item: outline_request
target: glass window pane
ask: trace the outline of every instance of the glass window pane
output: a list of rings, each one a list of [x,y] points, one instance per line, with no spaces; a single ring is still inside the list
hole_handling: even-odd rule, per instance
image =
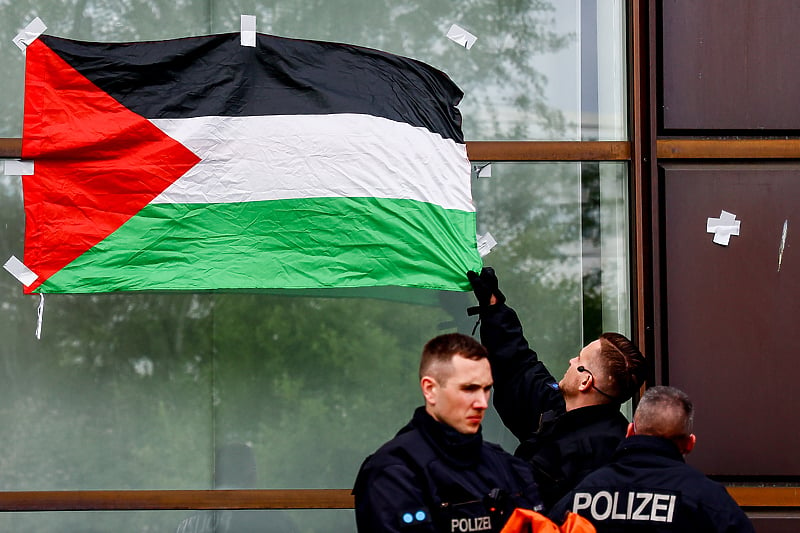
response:
[[[425,340],[444,331],[471,331],[475,321],[464,312],[475,300],[470,293],[380,290],[371,298],[254,294],[168,294],[48,295],[45,299],[42,340],[35,340],[37,296],[23,296],[13,277],[0,276],[0,304],[7,319],[0,321],[0,420],[4,467],[0,490],[106,489],[201,489],[224,486],[271,488],[348,488],[362,459],[401,428],[421,400],[417,382],[418,355]],[[474,183],[480,233],[491,232],[500,244],[484,261],[497,269],[510,304],[517,308],[531,342],[556,375],[561,375],[570,357],[603,330],[628,331],[626,166],[622,164],[574,163],[508,163],[492,165],[492,176]],[[3,235],[1,254],[19,253],[23,233],[18,190],[12,180],[3,180],[0,215],[9,229]],[[493,415],[486,421],[486,437],[512,449],[517,445]],[[214,453],[235,444],[248,448],[239,463],[227,463]],[[242,477],[230,477],[243,464]]]
[[[421,400],[416,379],[419,352],[426,339],[445,331],[471,332],[474,322],[463,310],[474,303],[472,294],[382,290],[370,297],[316,297],[282,294],[174,294],[48,295],[45,302],[42,340],[35,339],[37,296],[23,296],[18,283],[4,272],[0,276],[0,417],[4,472],[0,490],[149,489],[203,489],[230,484],[268,488],[349,488],[361,461],[405,423]],[[466,92],[461,107],[467,139],[625,139],[624,1],[485,1],[456,4],[431,0],[276,0],[272,3],[185,0],[57,2],[13,2],[3,8],[0,65],[0,138],[21,136],[24,58],[9,38],[39,12],[52,34],[77,39],[108,41],[160,39],[239,30],[239,14],[256,14],[259,31],[290,37],[342,41],[414,57],[445,70]],[[517,308],[533,344],[557,376],[583,343],[601,330],[629,331],[627,166],[607,163],[513,164],[493,164],[493,176],[474,184],[480,233],[490,231],[501,244],[485,261],[497,269],[511,304]],[[0,176],[0,258],[22,257],[24,221],[20,180],[13,176]],[[244,444],[254,468],[238,480],[220,479],[222,461],[216,452]],[[486,437],[511,449],[517,445],[493,413],[484,424]],[[468,51],[444,37],[453,22],[477,34],[477,44]],[[81,514],[5,515],[5,520],[76,520]],[[122,520],[121,515],[100,513],[90,520]]]
[[[484,260],[484,264],[495,267],[508,302],[518,313],[528,340],[555,377],[559,379],[581,347],[595,339],[604,331],[616,331],[630,335],[627,165],[614,163],[493,163],[491,167],[491,178],[479,178],[473,189],[478,209],[478,234],[491,233],[499,244]],[[500,429],[494,438],[508,450],[514,450],[518,443],[514,437]]]
[[[602,1],[590,0],[541,1],[537,0],[490,0],[455,4],[433,0],[360,0],[313,2],[306,0],[278,0],[268,5],[254,5],[250,11],[258,16],[260,31],[283,36],[338,41],[376,48],[418,59],[443,70],[464,90],[465,96],[460,108],[463,116],[465,137],[470,140],[532,139],[537,140],[621,140],[626,138],[625,120],[625,17],[623,0]],[[220,1],[215,3],[214,31],[236,31],[241,2]],[[453,23],[475,34],[478,39],[468,51],[444,37]]]
[[[337,41],[375,48],[419,59],[444,71],[466,92],[461,106],[464,133],[468,140],[548,140],[624,140],[627,135],[625,125],[625,17],[623,0],[558,0],[490,0],[456,3],[433,0],[277,0],[268,3],[219,0],[199,3],[188,0],[157,0],[123,3],[99,0],[74,4],[48,0],[41,2],[15,2],[3,9],[0,32],[9,37],[0,44],[0,69],[6,75],[0,78],[0,91],[6,96],[0,103],[0,136],[18,137],[21,133],[23,82],[23,54],[9,41],[32,17],[31,12],[41,13],[50,34],[77,39],[104,41],[126,41],[167,39],[194,35],[239,31],[241,14],[257,15],[257,31],[286,37]],[[479,37],[469,51],[446,38],[446,32],[454,22]]]
[[[527,334],[546,361],[555,363],[550,369],[557,374],[559,366],[566,370],[567,362],[583,344],[596,338],[603,331],[629,332],[628,269],[627,166],[615,163],[493,163],[491,167],[491,178],[478,178],[473,190],[478,210],[479,234],[490,232],[499,243],[492,253],[484,258],[484,263],[493,266],[498,273],[510,304],[517,309]]]

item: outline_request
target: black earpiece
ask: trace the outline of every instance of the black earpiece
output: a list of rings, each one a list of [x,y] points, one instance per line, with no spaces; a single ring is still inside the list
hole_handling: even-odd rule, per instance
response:
[[[587,369],[582,365],[575,368],[579,372],[585,372],[589,374],[592,379],[592,388],[593,388],[602,395],[618,403],[618,399],[606,393],[597,387],[595,386],[593,373]]]

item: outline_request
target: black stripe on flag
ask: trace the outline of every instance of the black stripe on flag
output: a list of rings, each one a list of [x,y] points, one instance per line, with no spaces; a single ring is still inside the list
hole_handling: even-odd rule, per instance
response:
[[[338,43],[290,39],[261,34],[257,34],[257,47],[241,46],[239,33],[136,43],[102,43],[84,42],[44,35],[39,38],[71,66],[132,111],[148,119],[208,116],[245,116],[354,113],[372,115],[424,128],[463,144],[460,113],[457,106],[464,94],[446,74],[422,62],[376,50]]]

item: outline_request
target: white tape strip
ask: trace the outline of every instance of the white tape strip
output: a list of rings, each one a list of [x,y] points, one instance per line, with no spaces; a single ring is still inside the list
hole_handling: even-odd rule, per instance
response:
[[[6,160],[4,163],[4,167],[3,174],[10,176],[19,176],[34,175],[34,161],[28,160]]]
[[[458,44],[465,47],[466,49],[470,49],[476,41],[477,37],[466,30],[455,24],[452,25],[447,33],[447,37]]]
[[[497,244],[497,242],[489,232],[484,235],[477,235],[477,245],[480,256],[484,257],[490,253]]]
[[[28,286],[36,280],[39,277],[33,272],[18,259],[14,256],[11,256],[4,265],[4,268],[10,273],[19,281],[24,285]]]
[[[709,217],[707,220],[707,233],[714,233],[713,242],[724,246],[728,245],[732,235],[738,236],[740,233],[740,225],[741,221],[735,220],[736,215],[723,210],[721,210],[720,218],[715,218]]]
[[[256,16],[250,15],[241,15],[241,46],[256,47]]]
[[[483,178],[489,178],[492,176],[491,163],[472,163],[471,169],[472,173],[472,177],[476,179]]]
[[[37,17],[27,25],[13,40],[14,44],[23,51],[39,37],[47,28],[43,21],[38,17]]]
[[[37,340],[41,339],[41,335],[43,319],[44,301],[44,293],[40,293],[40,300],[39,304],[37,308],[37,324],[36,328],[35,333]]]
[[[788,230],[788,219],[786,219],[783,226],[781,239],[779,247],[778,260],[778,267],[777,271],[780,272],[781,269],[782,259],[786,243],[787,236]]]

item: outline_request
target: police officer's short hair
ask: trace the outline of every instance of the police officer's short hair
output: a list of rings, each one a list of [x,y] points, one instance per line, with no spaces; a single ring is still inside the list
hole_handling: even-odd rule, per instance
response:
[[[419,370],[419,375],[420,379],[424,376],[429,374],[431,367],[436,364],[449,364],[455,354],[457,354],[468,359],[477,360],[488,358],[488,352],[486,348],[473,337],[459,333],[450,333],[438,336],[428,341],[423,348]]]
[[[607,392],[621,403],[623,403],[632,397],[639,389],[644,382],[647,374],[646,361],[643,355],[635,345],[623,335],[616,333],[606,332],[599,337],[601,348],[601,357],[610,386]]]
[[[668,386],[655,386],[647,389],[643,395],[634,414],[635,430],[637,434],[656,436],[672,439],[685,438],[692,434],[694,414],[694,406],[687,394],[676,388]]]

